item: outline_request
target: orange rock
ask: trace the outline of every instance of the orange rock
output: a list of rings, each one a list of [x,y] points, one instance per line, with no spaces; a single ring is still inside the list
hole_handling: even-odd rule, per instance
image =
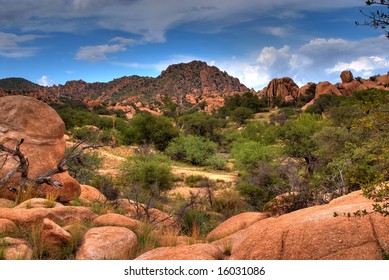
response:
[[[8,96],[0,98],[0,142],[8,148],[14,149],[16,144],[19,140],[25,139],[20,149],[29,160],[29,177],[32,178],[46,173],[56,167],[57,161],[65,154],[65,142],[64,138],[65,126],[63,122],[55,110],[46,104],[33,98],[22,96]],[[78,183],[65,172],[54,176],[65,186],[61,189],[45,185],[42,189],[44,193],[51,193],[53,190],[58,195],[58,199],[62,201],[68,201],[80,194],[80,187]],[[15,200],[15,192],[11,192],[5,187],[17,185],[19,174],[14,176],[6,185],[0,188],[0,197]],[[0,171],[0,178],[3,178],[8,171],[15,168],[18,164],[15,160],[9,159]]]
[[[93,222],[96,226],[116,226],[128,228],[133,230],[137,228],[140,224],[140,222],[136,220],[130,218],[123,215],[118,214],[114,213],[109,213],[103,215],[96,218]]]
[[[221,239],[243,229],[244,229],[258,221],[265,219],[269,217],[268,213],[247,212],[232,217],[225,221],[219,225],[207,235],[206,240],[208,241],[212,241],[216,240]]]
[[[187,245],[182,245],[174,247],[163,247],[157,248],[147,252],[136,258],[136,260],[219,260],[223,258],[223,252],[216,246],[211,244],[207,244],[199,243],[201,244]]]
[[[76,260],[113,260],[128,259],[138,243],[137,237],[134,232],[127,228],[111,226],[107,226],[103,227],[93,228],[87,231],[83,238],[82,243],[76,255]]]
[[[38,222],[43,220],[44,218],[48,218],[58,223],[66,223],[68,224],[76,222],[86,221],[90,221],[96,218],[96,215],[88,208],[84,207],[66,206],[61,207],[49,208],[33,208],[29,209],[21,208],[0,208],[0,218],[8,219],[14,222],[18,225],[25,226],[30,226]]]
[[[18,239],[7,237],[0,239],[0,248],[4,248],[5,252],[4,256],[5,260],[30,260],[32,257],[32,250],[28,245],[26,241],[19,239]]]
[[[55,223],[51,220],[47,218],[44,218],[42,222],[42,238],[46,246],[49,248],[53,246],[59,246],[65,244],[70,240],[71,236],[67,231]]]
[[[43,198],[33,198],[28,200],[27,200],[14,207],[14,209],[22,209],[41,208],[46,208],[63,207],[64,205],[60,203],[56,202],[53,202]]]
[[[6,219],[4,219],[0,218],[0,235],[11,233],[17,231],[17,229],[18,229],[16,225],[13,221]]]
[[[81,193],[79,197],[80,199],[85,200],[89,202],[103,202],[107,201],[107,199],[104,194],[103,194],[97,189],[91,186],[85,185],[81,185]]]
[[[240,233],[240,239],[231,239],[231,254],[230,259],[354,259],[383,259],[383,252],[388,253],[386,245],[389,240],[389,218],[384,217],[377,213],[373,213],[363,217],[354,217],[348,218],[344,216],[334,217],[334,213],[353,213],[359,210],[372,210],[372,202],[361,196],[359,191],[332,201],[328,205],[317,206],[299,210],[276,218],[270,218],[257,222]]]

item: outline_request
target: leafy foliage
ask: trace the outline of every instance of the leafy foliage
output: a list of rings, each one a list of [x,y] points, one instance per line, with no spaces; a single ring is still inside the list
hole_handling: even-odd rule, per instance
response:
[[[178,132],[177,128],[173,126],[172,122],[168,118],[161,116],[154,116],[149,113],[140,113],[135,116],[130,122],[130,128],[126,132],[128,142],[131,143],[131,142],[139,144],[151,144],[155,146],[155,148],[161,151],[165,150],[169,143],[172,139],[178,136]]]
[[[206,165],[206,161],[212,157],[216,152],[217,145],[213,142],[210,141],[205,138],[198,136],[188,135],[190,136],[181,136],[175,139],[170,143],[165,152],[168,155],[173,158],[172,159],[190,163],[194,165]]]

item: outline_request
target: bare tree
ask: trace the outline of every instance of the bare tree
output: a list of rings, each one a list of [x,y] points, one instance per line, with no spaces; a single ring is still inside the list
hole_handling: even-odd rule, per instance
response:
[[[389,31],[386,31],[386,28],[389,24],[389,0],[367,0],[365,2],[367,6],[381,6],[386,10],[377,10],[379,9],[372,11],[360,11],[366,18],[364,22],[355,21],[356,25],[360,25],[371,26],[377,29],[380,28],[385,31],[387,37],[389,38]]]
[[[0,158],[2,158],[2,162],[0,166],[0,169],[4,167],[7,161],[11,158],[17,163],[17,166],[6,173],[4,177],[0,179],[0,188],[6,184],[11,178],[17,174],[21,174],[17,186],[11,186],[7,188],[12,191],[17,191],[20,187],[22,191],[26,191],[26,185],[30,184],[32,186],[37,187],[45,183],[52,186],[61,187],[62,185],[60,182],[53,178],[54,175],[68,171],[67,164],[71,161],[76,160],[86,149],[96,149],[104,145],[92,144],[86,144],[87,139],[81,141],[74,144],[72,148],[57,162],[56,167],[47,172],[32,178],[29,176],[30,166],[28,158],[20,149],[21,145],[24,143],[24,139],[20,139],[16,144],[14,149],[7,147],[0,143]]]

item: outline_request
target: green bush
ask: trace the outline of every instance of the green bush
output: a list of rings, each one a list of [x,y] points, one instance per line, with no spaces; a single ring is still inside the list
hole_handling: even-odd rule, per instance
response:
[[[168,145],[172,139],[178,136],[178,129],[174,127],[171,120],[165,117],[161,116],[154,116],[149,113],[145,112],[136,115],[130,122],[131,128],[125,132],[125,139],[130,142],[133,142],[139,144],[150,144],[154,145],[157,150],[163,151]]]
[[[165,151],[172,159],[176,160],[190,163],[194,165],[206,165],[206,161],[214,155],[216,151],[217,145],[214,143],[202,137],[189,135],[190,136],[181,136],[173,140],[169,145]]]
[[[154,198],[158,199],[162,193],[172,188],[173,184],[173,176],[169,162],[167,159],[160,156],[152,155],[141,155],[139,156],[129,157],[122,166],[121,171],[121,177],[120,179],[123,185],[123,191],[128,195],[144,201],[137,201],[140,202],[145,202],[150,198]]]
[[[213,169],[220,170],[226,170],[227,168],[227,161],[223,158],[216,155],[214,155],[210,157],[203,163],[207,166],[209,166],[213,168]]]

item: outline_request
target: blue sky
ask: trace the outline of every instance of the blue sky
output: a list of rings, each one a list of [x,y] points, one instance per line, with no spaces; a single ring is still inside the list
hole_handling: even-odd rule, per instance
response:
[[[70,80],[78,80],[106,82],[118,77],[134,75],[157,77],[169,64],[202,60],[236,77],[249,88],[262,89],[273,78],[288,76],[300,85],[327,80],[334,83],[338,82],[341,70],[350,69],[354,75],[367,78],[375,74],[386,74],[389,69],[389,41],[381,30],[355,25],[355,20],[365,20],[358,10],[366,9],[364,0],[330,0],[322,1],[300,0],[137,0],[0,0],[0,78],[13,77],[22,77],[43,85],[62,84]]]

